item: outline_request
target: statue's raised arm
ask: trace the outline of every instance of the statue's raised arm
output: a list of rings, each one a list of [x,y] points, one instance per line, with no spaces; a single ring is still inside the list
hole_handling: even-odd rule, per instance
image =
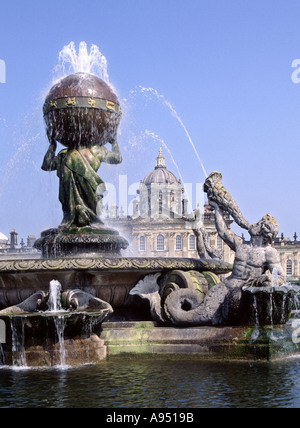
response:
[[[204,186],[204,190],[207,194],[210,204],[213,205],[212,203],[216,203],[219,208],[228,212],[239,226],[247,230],[250,228],[250,224],[243,216],[237,204],[228,191],[223,187],[222,181],[222,174],[219,172],[212,172],[208,177],[205,182]]]
[[[215,208],[215,215],[216,227],[219,235],[230,248],[235,252],[238,244],[242,243],[242,238],[239,237],[230,230],[225,219],[225,211],[232,216],[236,223],[241,227],[248,230],[250,226],[250,224],[243,216],[237,204],[228,191],[224,187],[222,183],[222,174],[218,172],[213,172],[207,178],[204,185],[204,190],[207,194],[210,205]]]
[[[57,168],[57,162],[56,153],[57,145],[56,141],[52,138],[48,136],[50,143],[49,147],[45,155],[42,166],[42,170],[47,171],[55,171]]]
[[[236,235],[228,226],[225,219],[225,214],[223,209],[219,207],[217,203],[214,202],[209,200],[210,205],[214,207],[215,209],[215,221],[217,230],[219,235],[226,244],[234,251],[236,251],[238,244],[239,244],[243,242],[242,238]]]
[[[102,161],[109,164],[118,164],[122,163],[122,157],[117,140],[118,139],[115,139],[110,142],[112,146],[111,151],[110,151],[107,150],[104,160]]]
[[[243,216],[238,206],[227,190],[223,186],[221,181],[222,175],[217,172],[213,172],[207,179],[204,186],[204,190],[207,194],[210,205],[215,208],[215,218],[216,228],[219,235],[224,241],[235,253],[235,257],[232,274],[226,281],[226,285],[230,287],[257,286],[267,286],[271,284],[273,274],[276,270],[280,285],[285,282],[285,274],[280,262],[280,258],[278,252],[272,245],[279,231],[279,227],[275,218],[268,214],[255,224],[250,224]],[[225,212],[230,214],[236,223],[241,227],[247,230],[250,236],[250,241],[246,242],[241,238],[231,231],[226,222],[225,216]]]

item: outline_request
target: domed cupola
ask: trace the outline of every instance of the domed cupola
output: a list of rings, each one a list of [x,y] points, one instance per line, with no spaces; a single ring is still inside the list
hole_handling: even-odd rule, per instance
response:
[[[176,216],[182,217],[182,193],[183,193],[181,181],[171,172],[167,169],[162,152],[160,148],[158,157],[156,159],[156,164],[155,169],[146,176],[143,181],[141,181],[139,192],[140,198],[140,213],[142,218],[173,218]]]
[[[143,181],[143,183],[147,186],[151,185],[152,184],[167,184],[171,185],[176,184],[180,184],[179,180],[178,180],[174,174],[167,169],[165,163],[165,159],[162,154],[162,149],[159,150],[159,155],[156,159],[156,166],[154,170],[147,175]]]

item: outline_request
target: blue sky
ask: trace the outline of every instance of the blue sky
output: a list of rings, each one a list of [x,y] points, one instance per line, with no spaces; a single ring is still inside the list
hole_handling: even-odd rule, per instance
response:
[[[55,173],[49,174],[41,171],[40,166],[47,147],[42,114],[43,98],[53,79],[53,69],[57,63],[59,51],[71,41],[97,45],[108,60],[108,72],[121,100],[127,100],[119,140],[125,163],[114,169],[104,167],[98,174],[105,180],[115,180],[118,175],[128,173],[128,183],[138,182],[153,168],[161,139],[168,146],[183,178],[186,183],[201,183],[206,178],[182,127],[166,106],[154,97],[143,97],[137,89],[133,98],[129,97],[130,92],[140,85],[146,88],[153,88],[172,104],[187,129],[208,173],[215,170],[222,171],[224,184],[238,203],[245,217],[253,223],[269,212],[278,220],[281,232],[291,237],[296,230],[300,237],[300,171],[299,167],[300,143],[300,85],[292,82],[292,62],[300,56],[300,2],[293,0],[150,0],[71,1],[66,0],[46,2],[9,0],[0,3],[0,58],[6,62],[6,84],[0,84],[0,231],[6,234],[14,227],[24,239],[30,233],[38,236],[42,230],[59,225],[62,215],[57,196],[57,180]],[[169,156],[166,156],[168,168],[177,174],[177,169]],[[158,136],[157,140],[147,137],[145,130]]]

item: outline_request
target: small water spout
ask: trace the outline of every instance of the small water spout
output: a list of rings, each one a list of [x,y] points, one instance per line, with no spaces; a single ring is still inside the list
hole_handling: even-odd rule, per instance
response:
[[[58,312],[62,310],[61,297],[62,286],[59,282],[59,281],[54,280],[50,282],[50,287],[48,303],[48,308],[49,312],[54,312],[54,313]]]

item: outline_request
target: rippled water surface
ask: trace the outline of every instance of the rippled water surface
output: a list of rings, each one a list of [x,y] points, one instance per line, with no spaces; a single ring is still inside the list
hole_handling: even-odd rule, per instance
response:
[[[85,366],[73,369],[11,369],[3,367],[0,370],[0,407],[103,407],[107,408],[126,407],[194,408],[217,407],[300,407],[300,360],[288,360],[284,362],[251,364],[247,363],[206,363],[199,361],[122,361],[106,361],[98,365]]]

